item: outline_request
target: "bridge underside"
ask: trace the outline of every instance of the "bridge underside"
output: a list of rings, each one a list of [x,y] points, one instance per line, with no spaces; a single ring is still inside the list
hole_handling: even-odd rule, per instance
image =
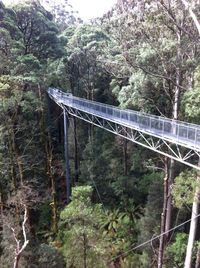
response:
[[[152,150],[163,155],[173,159],[196,169],[200,170],[200,168],[198,165],[198,159],[200,156],[200,152],[194,149],[190,149],[180,145],[172,143],[161,137],[155,137],[144,132],[140,130],[136,130],[131,128],[127,126],[124,126],[119,123],[110,121],[106,119],[75,109],[74,108],[58,104],[63,108],[64,112],[65,111],[71,115],[108,131],[131,141],[144,147]]]

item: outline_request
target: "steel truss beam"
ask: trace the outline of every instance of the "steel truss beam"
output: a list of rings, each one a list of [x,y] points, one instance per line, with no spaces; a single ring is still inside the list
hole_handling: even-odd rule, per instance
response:
[[[69,107],[57,102],[57,104],[67,111],[69,114],[87,122],[115,134],[131,141],[146,148],[150,149],[156,152],[185,164],[196,169],[200,170],[197,164],[200,156],[200,152],[196,150],[185,147],[175,143],[170,143],[172,142],[166,140],[161,137],[155,137],[147,134],[140,130],[133,129],[127,126],[124,126],[119,123],[110,121],[106,119],[81,111],[71,107]]]

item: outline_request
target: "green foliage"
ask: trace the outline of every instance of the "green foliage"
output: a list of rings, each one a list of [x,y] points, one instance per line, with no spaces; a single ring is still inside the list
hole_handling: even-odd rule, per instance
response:
[[[47,58],[55,58],[62,55],[63,52],[58,38],[56,34],[58,31],[55,25],[52,21],[52,17],[41,5],[38,1],[26,1],[23,3],[19,3],[13,6],[15,12],[19,31],[20,30],[24,47],[24,54],[32,54],[39,59],[45,62]]]
[[[184,233],[177,233],[176,236],[175,242],[171,244],[171,245],[167,247],[167,252],[172,255],[174,255],[173,258],[176,265],[181,266],[183,265],[183,260],[185,255],[186,247],[186,246],[188,235]]]
[[[196,173],[195,171],[185,171],[181,173],[175,179],[175,181],[172,187],[172,191],[173,201],[174,205],[178,208],[182,208],[185,205],[192,204],[194,199],[194,195],[195,193],[196,187],[200,187],[199,183],[196,179],[197,174]]]
[[[162,209],[163,192],[162,181],[160,177],[158,175],[157,179],[155,176],[155,178],[149,186],[148,191],[148,195],[147,202],[144,209],[144,216],[142,216],[138,222],[139,235],[138,236],[138,242],[139,244],[149,240],[150,239],[154,236],[159,234],[160,230],[160,217]],[[146,264],[146,263],[150,264],[154,256],[153,255],[151,244],[144,247],[146,248],[141,248],[141,251],[142,255],[140,259],[141,263]],[[154,241],[153,243],[153,247],[158,247],[158,241]]]
[[[195,71],[194,78],[194,88],[189,89],[191,90],[186,91],[183,97],[183,101],[182,105],[184,110],[184,112],[189,119],[196,123],[199,123],[200,115],[199,102],[200,104],[200,69],[198,66]]]
[[[112,255],[117,255],[121,252],[125,252],[136,240],[137,235],[137,231],[138,231],[136,227],[137,220],[140,216],[141,214],[139,208],[135,208],[132,206],[128,212],[122,212],[118,209],[110,211],[107,212],[105,218],[104,218],[102,223],[102,227],[104,231],[103,233],[105,238],[109,243],[112,247]]]
[[[23,4],[16,5],[11,9],[2,8],[0,18],[0,56],[1,60],[0,67],[0,160],[0,191],[1,201],[6,207],[10,200],[10,196],[16,193],[21,184],[30,186],[31,190],[27,189],[27,199],[32,198],[31,193],[36,191],[40,197],[34,196],[34,198],[39,203],[49,195],[49,180],[46,168],[47,164],[47,147],[45,141],[47,127],[45,121],[46,104],[44,97],[46,93],[44,84],[46,73],[48,58],[52,59],[60,56],[60,43],[57,34],[57,30],[48,14],[37,1],[29,1]],[[51,218],[45,219],[48,216],[42,211],[44,217],[43,221],[38,215],[36,206],[30,205],[29,218],[30,229],[32,240],[45,239],[49,230],[43,227],[49,226]],[[15,221],[17,226],[17,217],[20,217],[21,211],[15,213]],[[34,242],[31,247],[34,251]],[[6,239],[6,235],[4,235],[2,239]],[[14,260],[13,254],[10,259]],[[14,244],[12,252],[14,254]],[[22,261],[20,264],[23,267]]]
[[[37,262],[39,267],[43,267],[58,268],[62,268],[66,267],[65,264],[64,260],[62,256],[59,251],[52,246],[46,244],[42,244],[38,247],[38,251],[35,253],[39,255],[38,256]]]
[[[56,87],[61,88],[64,90],[67,89],[65,90],[69,91],[70,87],[68,68],[66,66],[66,59],[64,58],[60,58],[56,60],[50,60],[48,61],[47,72],[46,81],[48,84],[48,85],[52,86],[52,85]]]
[[[102,18],[90,24],[77,24],[79,20],[69,9],[68,2],[64,1],[63,6],[51,0],[51,13],[42,6],[39,1],[26,0],[7,8],[0,2],[0,183],[0,204],[8,205],[10,196],[16,193],[22,182],[31,184],[32,189],[40,195],[37,208],[30,207],[30,236],[33,241],[20,264],[23,268],[27,266],[48,267],[66,267],[58,251],[59,249],[65,258],[67,267],[84,267],[85,261],[88,267],[106,267],[108,260],[129,249],[133,245],[147,240],[160,231],[160,214],[162,210],[163,171],[163,160],[129,142],[126,145],[122,139],[77,121],[77,129],[70,132],[70,164],[73,169],[75,142],[73,131],[77,132],[78,178],[76,183],[90,186],[74,187],[71,203],[61,211],[58,240],[48,245],[47,240],[51,241],[52,208],[54,208],[54,221],[58,211],[63,205],[63,190],[64,179],[62,165],[62,124],[60,120],[60,113],[54,105],[49,108],[48,121],[53,117],[54,131],[50,132],[51,126],[46,124],[47,110],[45,98],[45,89],[49,85],[61,88],[77,96],[150,113],[172,117],[176,90],[180,89],[179,100],[181,109],[178,117],[198,123],[200,115],[199,103],[200,95],[199,44],[188,13],[183,8],[181,2],[170,1],[168,16],[163,1],[159,4],[155,1],[125,1],[123,11],[116,8]],[[179,208],[186,204],[192,204],[195,187],[200,187],[196,181],[196,174],[192,171],[184,171],[176,178],[172,190],[174,205]],[[150,246],[116,260],[115,266],[128,267],[148,267],[155,259]],[[183,234],[177,234],[176,240],[169,245],[166,258],[171,266],[182,266],[187,236]],[[10,267],[13,259],[9,252],[14,252],[14,241],[7,241],[7,234],[3,233],[1,264],[7,259]],[[37,255],[36,261],[32,262],[31,251]],[[100,198],[103,202],[106,212],[98,203]],[[49,195],[55,199],[49,207]],[[71,172],[72,180],[77,169]],[[152,247],[159,247],[156,240]],[[40,246],[37,241],[44,241]],[[199,9],[194,11],[199,15]],[[30,190],[26,195],[31,196]]]
[[[111,182],[115,180],[122,172],[122,167],[116,159],[120,159],[120,152],[116,146],[115,147],[114,137],[105,133],[105,132],[101,130],[97,130],[95,134],[95,139],[90,141],[86,146],[83,152],[83,158],[81,168],[81,182],[85,182],[87,177],[87,185],[89,181],[92,186],[94,179],[101,196],[103,203],[108,203],[111,207],[115,201],[115,197],[113,194],[113,188]]]
[[[175,241],[173,242],[167,247],[166,252],[166,259],[167,257],[166,267],[170,267],[169,268],[175,265],[176,267],[180,267],[180,268],[184,266],[184,259],[186,251],[187,245],[188,235],[184,233],[177,233],[175,239]],[[199,242],[196,241],[193,250],[193,261],[195,258],[198,247]]]
[[[72,36],[71,30],[67,30],[63,32],[62,36],[62,40],[66,40],[66,44],[65,49],[68,56],[67,69],[69,70],[70,78],[71,89],[73,93],[79,96],[84,96],[90,99],[95,99],[97,93],[101,93],[101,97],[108,87],[109,83],[109,77],[106,73],[102,65],[98,59],[102,54],[102,50],[108,38],[104,33],[101,28],[96,25],[81,25],[75,29]]]
[[[30,82],[35,83],[39,83],[40,81],[40,76],[39,74],[41,70],[41,65],[39,61],[36,57],[31,54],[27,54],[29,55],[25,55],[17,57],[15,62],[16,66],[12,74],[15,75],[22,76],[24,80],[28,80]]]
[[[39,216],[37,230],[36,230],[39,234],[42,233],[46,233],[50,226],[49,227],[49,223],[51,220],[51,214],[49,202],[47,202],[45,203],[38,207],[40,208],[38,210]]]
[[[138,188],[140,190],[138,191],[146,195],[149,193],[149,187],[153,184],[157,182],[162,182],[162,180],[164,176],[164,174],[160,172],[154,172],[146,174],[139,180]]]
[[[156,51],[152,46],[152,45],[147,43],[143,43],[141,47],[139,48],[138,52],[139,52],[137,56],[139,61],[138,62],[138,63],[143,64],[151,64],[154,60],[157,55]]]
[[[94,266],[98,267],[105,267],[106,261],[105,257],[108,253],[107,250],[106,245],[102,239],[102,232],[100,228],[100,221],[103,216],[103,212],[101,206],[97,204],[93,205],[91,202],[92,187],[88,186],[79,186],[72,189],[72,199],[70,204],[62,211],[60,215],[59,232],[59,239],[61,243],[61,249],[66,260],[67,267],[71,267],[72,265],[76,267],[83,267],[86,262],[89,268]]]

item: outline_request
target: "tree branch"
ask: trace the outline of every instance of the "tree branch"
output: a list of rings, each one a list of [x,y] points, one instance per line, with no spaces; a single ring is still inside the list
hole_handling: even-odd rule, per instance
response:
[[[193,11],[193,10],[190,3],[187,3],[189,2],[185,0],[181,0],[183,4],[184,4],[186,9],[189,11],[190,15],[194,22],[196,26],[199,33],[199,37],[200,35],[200,24],[194,12]]]
[[[178,23],[174,15],[171,10],[167,7],[166,6],[163,2],[164,1],[159,1],[160,4],[164,9],[169,18],[174,24],[178,29],[179,31],[183,32],[188,35],[188,36],[192,38],[193,37],[192,33],[188,32],[183,26]],[[166,23],[165,25],[170,29],[170,26]]]
[[[17,268],[18,266],[18,265],[21,253],[22,253],[28,244],[29,242],[29,240],[27,240],[26,229],[26,223],[28,219],[27,212],[28,212],[27,208],[25,204],[23,204],[24,208],[24,216],[22,226],[23,237],[24,241],[20,249],[20,244],[21,240],[18,239],[17,236],[15,229],[16,228],[10,227],[11,230],[16,243],[15,255],[14,266],[12,267]]]
[[[123,55],[125,59],[130,65],[131,66],[134,68],[140,69],[145,73],[151,76],[159,78],[164,79],[167,81],[170,81],[173,85],[185,90],[186,88],[180,85],[179,85],[169,77],[161,74],[150,72],[152,71],[148,70],[144,67],[140,65],[134,64],[131,63],[129,59],[128,59],[126,55]]]

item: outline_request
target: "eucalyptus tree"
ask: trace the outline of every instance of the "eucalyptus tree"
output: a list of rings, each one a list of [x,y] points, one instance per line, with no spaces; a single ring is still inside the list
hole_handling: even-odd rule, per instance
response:
[[[71,72],[72,79],[77,81],[76,86],[76,92],[81,96],[85,96],[89,99],[94,99],[97,92],[97,90],[103,90],[99,86],[103,87],[100,82],[105,76],[104,70],[101,65],[98,61],[98,57],[102,52],[102,47],[108,38],[102,31],[100,27],[93,25],[79,25],[75,30],[73,36],[70,31],[63,32],[70,35],[67,39],[66,47],[68,55],[68,60],[69,66],[74,73]],[[72,76],[76,75],[76,77]]]
[[[44,189],[52,187],[50,191],[52,196],[54,207],[56,207],[55,190],[55,176],[50,176],[49,172],[49,151],[51,150],[45,122],[45,104],[44,99],[47,67],[50,61],[62,56],[63,52],[59,39],[57,36],[58,31],[55,25],[52,21],[52,15],[41,6],[38,1],[27,1],[13,6],[12,8],[5,8],[1,1],[0,6],[0,53],[2,60],[0,67],[0,88],[1,102],[0,106],[1,114],[0,132],[1,140],[0,152],[1,156],[1,168],[0,179],[1,200],[3,209],[8,203],[10,195],[16,193],[21,186],[28,185],[40,193],[40,198],[38,206],[28,206],[28,223],[30,228],[34,234],[32,216],[47,196]],[[53,208],[53,231],[56,231],[54,227],[57,215],[57,211]],[[20,218],[18,205],[16,203],[16,218]],[[52,165],[50,169],[52,172]]]
[[[67,267],[100,267],[107,267],[106,262],[108,258],[110,250],[106,244],[106,241],[103,237],[103,229],[101,229],[101,221],[104,216],[104,213],[100,204],[92,204],[91,199],[92,191],[92,187],[88,186],[73,187],[72,200],[70,204],[61,211],[60,218],[59,226],[60,224],[59,238],[61,245],[61,249],[66,260]]]
[[[17,26],[22,36],[22,40],[24,47],[24,52],[23,50],[24,55],[28,54],[32,54],[38,58],[39,60],[43,60],[44,62],[49,58],[61,56],[63,51],[62,50],[58,37],[57,38],[58,29],[54,23],[52,14],[44,9],[41,5],[39,1],[35,0],[29,0],[21,2],[13,6],[14,12],[15,10]]]
[[[109,77],[104,70],[104,69],[97,59],[101,51],[102,44],[107,41],[107,36],[102,32],[100,27],[93,25],[70,25],[61,33],[60,37],[63,44],[65,46],[66,56],[63,62],[65,67],[65,69],[68,73],[68,84],[63,85],[66,90],[71,90],[72,94],[82,97],[86,97],[88,99],[97,100],[99,96],[101,96],[107,91],[109,84]],[[81,154],[78,154],[78,143],[82,142],[78,139],[77,123],[76,119],[73,119],[74,143],[74,165],[75,181],[78,181],[78,178]],[[89,126],[87,129],[90,139],[92,136],[92,127]]]
[[[182,3],[175,1],[123,1],[122,9],[117,8],[108,14],[107,23],[104,17],[104,28],[110,35],[112,43],[109,49],[105,48],[109,57],[102,59],[107,69],[114,77],[112,84],[113,92],[124,107],[131,107],[145,111],[151,112],[176,119],[182,119],[184,118],[180,111],[180,106],[183,94],[192,86],[195,68],[198,64],[199,47],[198,36],[191,25],[191,20]],[[161,226],[161,232],[169,231],[171,223],[171,187],[176,171],[174,160],[168,162],[164,161],[165,165],[164,196],[163,216]],[[160,246],[158,262],[160,268],[162,264],[163,246],[167,241],[168,233],[163,240],[160,241]],[[117,19],[113,16],[118,13]]]
[[[82,21],[80,17],[79,18],[78,13],[69,2],[68,0],[58,1],[52,0],[54,1],[44,0],[40,0],[41,4],[49,10],[53,16],[54,20],[56,24],[59,28],[60,33],[61,32],[66,29],[69,25],[76,25],[82,23]]]
[[[193,178],[193,183],[190,185],[195,184],[195,187],[193,187],[192,195],[193,199],[193,202],[191,212],[191,219],[189,235],[186,254],[184,267],[191,267],[192,263],[192,256],[193,256],[195,240],[197,231],[198,223],[198,218],[195,217],[199,214],[200,189],[199,191],[200,184],[199,186],[200,180],[200,175],[198,171],[197,174],[188,176]],[[194,122],[199,123],[200,115],[199,103],[200,83],[200,71],[198,66],[195,70],[194,75],[194,82],[192,86],[184,95],[183,97],[183,101],[182,108],[187,118]],[[196,263],[196,267],[199,267],[200,263],[200,259],[199,254],[200,254],[200,250],[198,250],[197,254]],[[199,160],[199,166],[200,164],[200,158]]]

